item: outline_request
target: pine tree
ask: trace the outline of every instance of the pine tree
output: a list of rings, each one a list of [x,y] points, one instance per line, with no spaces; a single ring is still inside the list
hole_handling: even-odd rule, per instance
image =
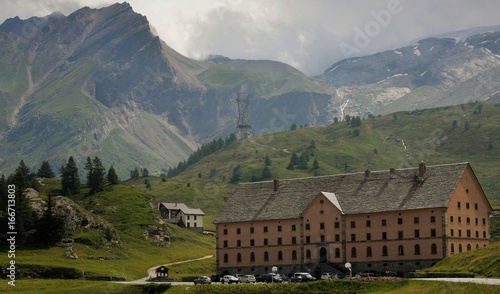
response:
[[[119,183],[119,181],[120,181],[115,169],[114,168],[112,164],[108,171],[106,178],[110,185],[115,185]]]
[[[272,163],[272,162],[269,156],[267,154],[264,159],[265,163],[266,166],[270,166]]]
[[[271,171],[269,167],[270,166],[265,166],[262,171],[262,179],[267,179],[271,178],[272,174],[271,176]]]
[[[139,179],[140,175],[139,169],[136,167],[134,170],[130,171],[130,178],[133,179]],[[171,167],[169,170],[169,174],[172,170],[172,169]]]
[[[313,163],[313,164],[312,168],[315,169],[319,169],[319,164],[316,158]]]
[[[291,160],[290,158],[292,164],[297,165],[299,161],[299,158],[295,152],[293,154],[292,152],[291,158]]]
[[[298,162],[299,168],[304,170],[308,168],[308,163],[307,159],[305,155],[305,153],[302,153],[300,157],[299,158]]]
[[[148,177],[149,176],[149,172],[147,168],[143,168],[142,171],[142,177]]]
[[[29,169],[25,164],[22,159],[20,163],[16,169],[14,173],[7,182],[12,183],[15,187],[16,218],[16,229],[19,235],[21,240],[24,240],[26,236],[28,231],[33,228],[34,222],[33,218],[33,214],[29,200],[26,194],[26,189],[30,187],[30,173]]]
[[[241,177],[242,173],[240,164],[239,166],[238,164],[233,170],[232,175],[230,181],[230,183],[235,183],[239,181]]]
[[[87,180],[87,185],[91,186],[90,185],[92,181],[92,175],[93,165],[92,161],[90,157],[87,157],[86,163],[84,168],[87,172],[87,176],[86,174]]]
[[[55,175],[48,161],[43,161],[39,169],[38,168],[37,176],[41,178],[54,178],[55,176]]]
[[[36,240],[43,245],[52,245],[60,241],[64,234],[64,220],[59,216],[53,215],[53,203],[52,198],[49,194],[49,196],[47,204],[47,208],[42,217],[39,221],[37,225],[36,233],[37,237]]]
[[[66,165],[61,167],[61,176],[62,194],[66,196],[70,195],[74,195],[80,193],[80,188],[81,184],[78,172],[78,169],[74,160],[72,156],[70,156]]]
[[[289,170],[294,170],[295,168],[294,164],[290,161],[289,165],[285,168]]]
[[[89,180],[87,184],[89,186],[90,190],[89,189],[89,194],[93,194],[102,191],[104,187],[104,181],[105,169],[100,159],[97,156],[92,160],[90,172],[88,176]],[[87,164],[86,167],[87,169]]]
[[[145,179],[145,187],[150,190],[151,190],[151,184],[149,179]]]

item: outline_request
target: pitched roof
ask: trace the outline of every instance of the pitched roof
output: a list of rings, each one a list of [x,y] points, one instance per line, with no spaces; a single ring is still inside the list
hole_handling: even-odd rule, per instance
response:
[[[326,196],[331,196],[331,201],[345,214],[354,214],[442,207],[446,207],[457,184],[469,164],[464,163],[427,166],[424,177],[420,181],[416,180],[418,168],[397,169],[392,176],[389,170],[371,172],[368,177],[363,173],[356,173],[304,178],[279,180],[279,188],[275,192],[273,181],[239,184],[234,192],[213,223],[285,219],[298,218],[311,201],[321,192]]]
[[[183,212],[184,214],[195,215],[204,215],[204,212],[200,209],[193,209],[188,207],[183,203],[160,203],[169,210],[179,210]]]

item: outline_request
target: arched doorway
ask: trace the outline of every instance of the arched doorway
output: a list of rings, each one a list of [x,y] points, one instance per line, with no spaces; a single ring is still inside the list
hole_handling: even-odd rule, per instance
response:
[[[324,263],[326,263],[328,261],[327,254],[327,249],[325,247],[321,247],[319,251],[319,262]]]

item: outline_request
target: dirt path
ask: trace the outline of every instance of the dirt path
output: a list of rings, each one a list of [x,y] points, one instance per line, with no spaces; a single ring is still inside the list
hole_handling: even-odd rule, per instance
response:
[[[148,283],[145,281],[151,277],[154,277],[156,273],[155,272],[156,268],[157,268],[163,265],[169,267],[167,266],[178,264],[197,261],[211,258],[214,256],[212,255],[208,255],[203,257],[195,259],[181,261],[175,262],[159,265],[152,267],[147,270],[148,276],[137,280],[125,282],[120,282],[118,283],[135,284],[143,284]]]

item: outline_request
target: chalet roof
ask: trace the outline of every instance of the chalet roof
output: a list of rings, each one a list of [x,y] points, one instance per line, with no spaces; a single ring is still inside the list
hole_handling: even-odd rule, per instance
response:
[[[183,203],[161,203],[164,207],[171,211],[181,210],[184,214],[189,215],[205,215],[205,213],[200,209],[193,209],[188,207]]]
[[[416,209],[446,207],[459,180],[468,166],[468,163],[427,166],[423,179],[418,179],[418,167],[394,170],[393,174],[389,171],[375,171],[368,173],[354,173],[315,177],[281,180],[276,192],[272,181],[239,184],[235,191],[214,221],[216,223],[297,218],[317,195],[321,192],[336,206],[345,214],[373,213],[387,211],[411,210]]]

